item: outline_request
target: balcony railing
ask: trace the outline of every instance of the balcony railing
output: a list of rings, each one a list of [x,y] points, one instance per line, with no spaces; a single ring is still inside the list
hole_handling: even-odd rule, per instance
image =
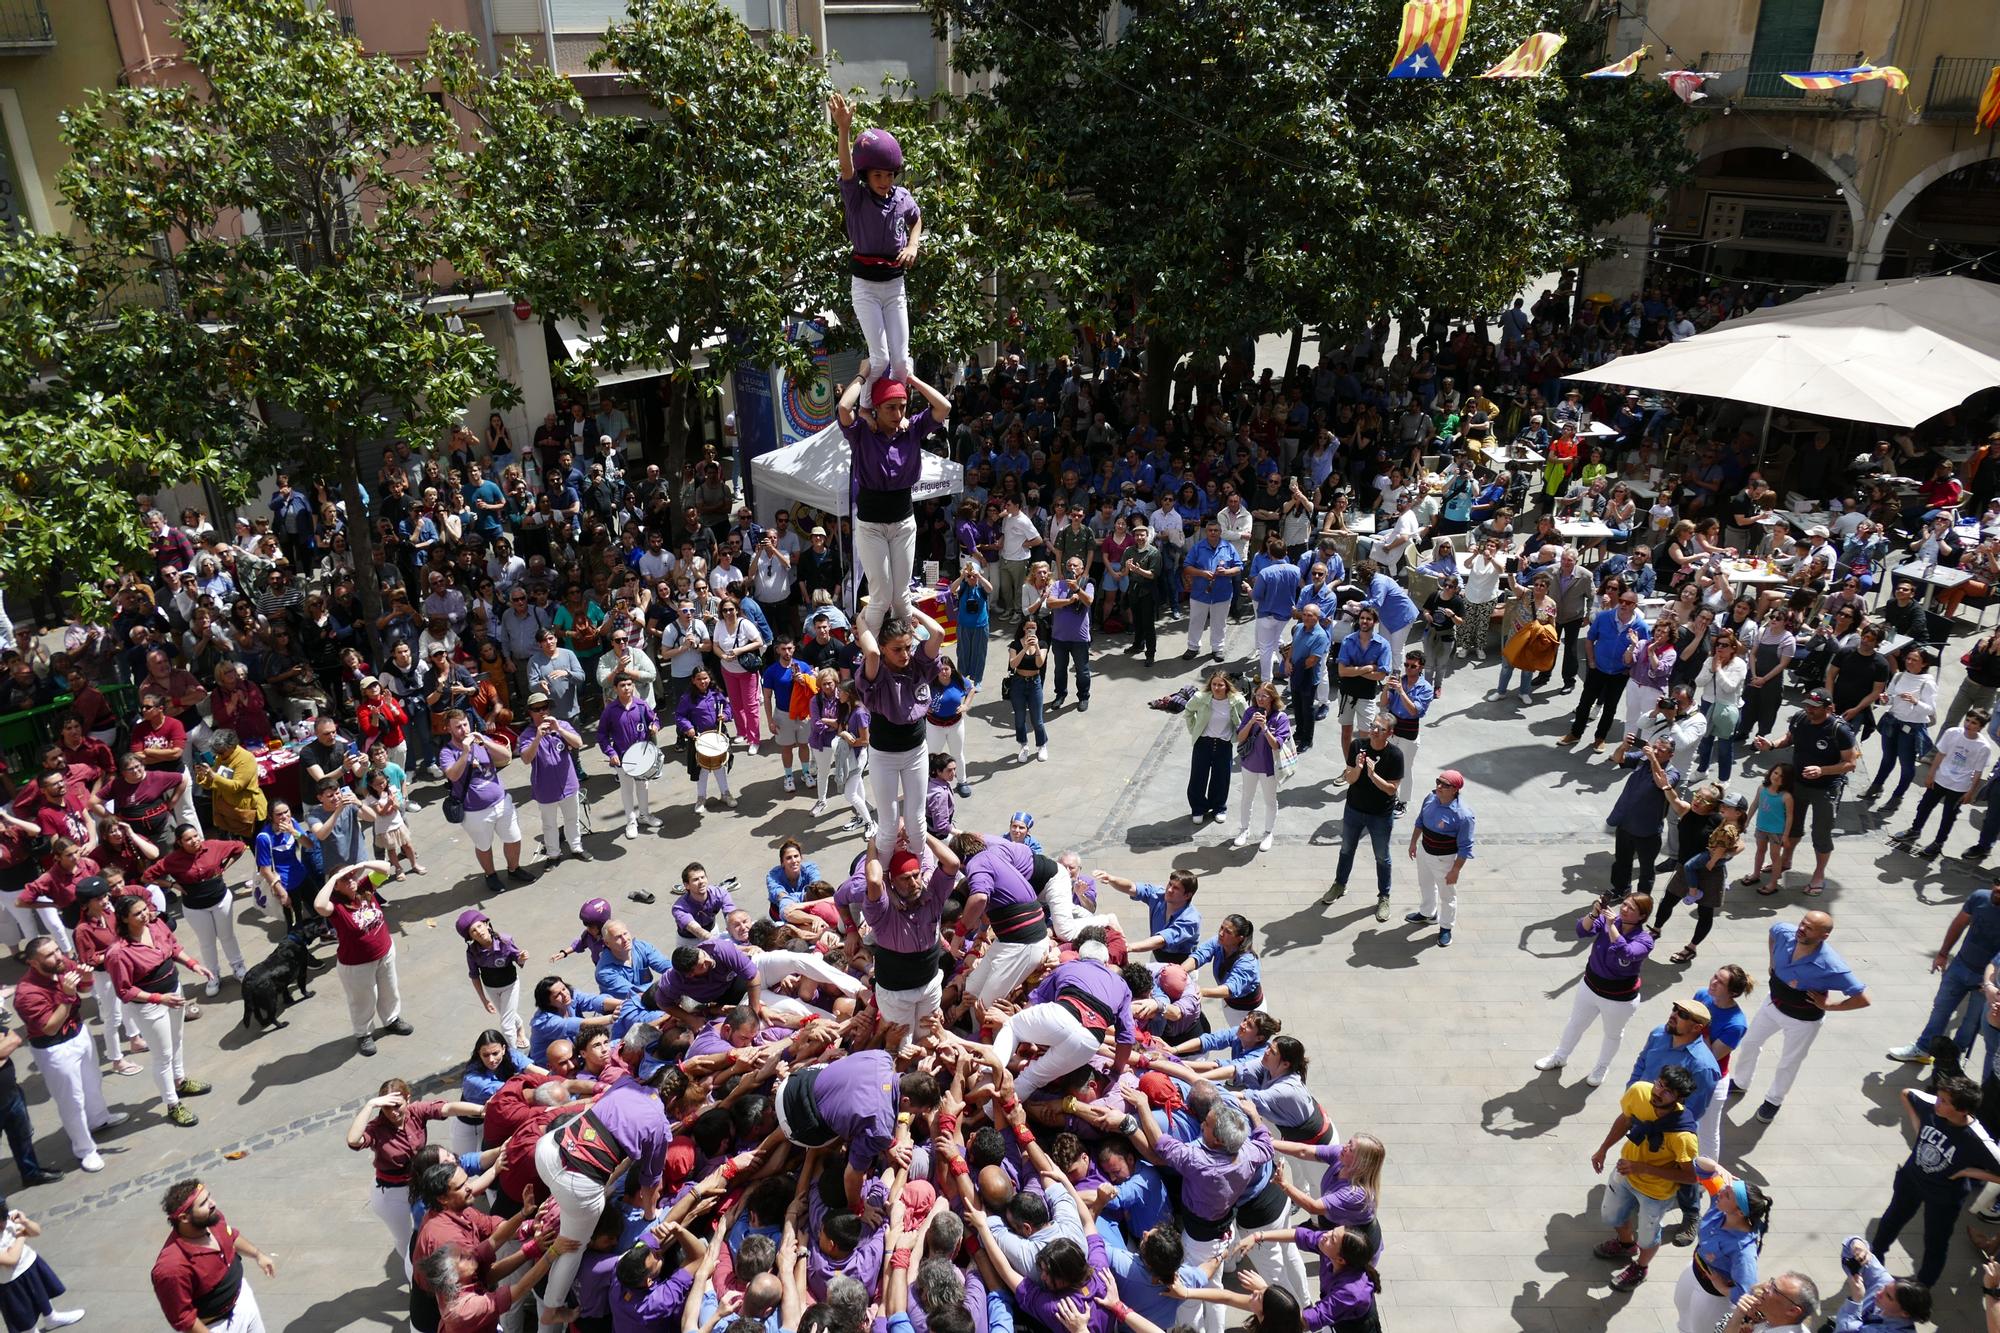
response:
[[[1786,72],[1849,68],[1861,62],[1860,53],[1758,51],[1729,53],[1704,52],[1696,69],[1718,74],[1705,88],[1716,99],[1744,104],[1802,109],[1831,109],[1835,103],[1830,93],[1799,90],[1779,77]]]
[[[1980,96],[1995,65],[2000,63],[2000,56],[1970,57],[1940,57],[1935,58],[1928,89],[1922,105],[1922,117],[1926,122],[1968,124],[1973,121]]]
[[[55,46],[55,38],[44,0],[0,0],[0,53],[14,54],[47,50]]]

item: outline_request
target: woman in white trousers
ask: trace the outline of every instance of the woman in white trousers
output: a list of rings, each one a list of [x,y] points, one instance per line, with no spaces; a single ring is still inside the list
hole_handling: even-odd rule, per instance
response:
[[[117,939],[105,956],[106,970],[124,1007],[135,1014],[140,1031],[150,1046],[153,1073],[169,1122],[185,1128],[198,1124],[198,1118],[181,1099],[207,1093],[210,1085],[186,1076],[184,1057],[184,1000],[177,971],[184,967],[212,981],[214,973],[188,955],[147,898],[130,896],[116,900]]]
[[[1683,1271],[1674,1290],[1678,1333],[1712,1333],[1729,1314],[1736,1297],[1756,1285],[1761,1236],[1769,1221],[1772,1199],[1761,1189],[1731,1176],[1705,1154],[1694,1162],[1698,1182],[1713,1199],[1697,1229],[1693,1259]],[[1696,1273],[1696,1260],[1705,1272]]]
[[[1274,836],[1277,807],[1278,772],[1277,753],[1291,735],[1291,721],[1284,711],[1275,683],[1263,680],[1256,688],[1235,739],[1241,758],[1242,788],[1239,800],[1239,828],[1232,845],[1241,849],[1253,839],[1251,829],[1253,805],[1262,806],[1263,824],[1258,850],[1269,851]]]
[[[401,1078],[390,1078],[379,1085],[378,1094],[358,1109],[345,1138],[349,1150],[371,1152],[374,1178],[369,1207],[388,1230],[408,1277],[411,1270],[410,1250],[414,1227],[409,1198],[413,1158],[425,1141],[428,1122],[458,1116],[483,1117],[484,1107],[465,1101],[415,1101],[410,1085]]]
[[[1640,1001],[1639,970],[1656,941],[1647,925],[1652,907],[1651,895],[1634,893],[1613,908],[1600,902],[1575,923],[1577,936],[1591,940],[1591,950],[1583,978],[1575,988],[1570,1016],[1553,1051],[1535,1063],[1535,1069],[1546,1071],[1563,1067],[1593,1020],[1601,1024],[1600,1049],[1586,1080],[1591,1087],[1599,1086],[1607,1076],[1631,1018],[1637,1013]]]

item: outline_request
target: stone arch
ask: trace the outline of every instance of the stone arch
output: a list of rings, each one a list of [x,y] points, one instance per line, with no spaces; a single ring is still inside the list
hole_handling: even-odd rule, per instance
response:
[[[1961,169],[1987,160],[1994,152],[1992,145],[1983,143],[1971,146],[1940,158],[1917,172],[1897,191],[1869,223],[1856,274],[1857,280],[1872,280],[1877,276],[1894,230],[1905,211],[1932,185]],[[1861,234],[1857,219],[1857,235]]]
[[[1789,151],[1812,165],[1842,192],[1841,197],[1849,209],[1852,232],[1857,239],[1866,233],[1864,202],[1855,179],[1839,167],[1833,157],[1811,143],[1787,143],[1760,127],[1747,123],[1740,130],[1710,121],[1711,132],[1695,148],[1697,155],[1696,170],[1703,161],[1739,149],[1760,149],[1780,152]]]

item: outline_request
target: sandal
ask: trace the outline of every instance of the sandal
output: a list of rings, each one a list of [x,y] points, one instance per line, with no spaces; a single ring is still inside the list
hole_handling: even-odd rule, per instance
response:
[[[1694,960],[1698,954],[1694,945],[1687,945],[1675,953],[1669,961],[1674,965],[1684,965]]]
[[[402,869],[398,869],[393,872],[391,877],[394,881],[401,882],[407,878],[406,874]]]
[[[1740,878],[1737,882],[1740,887],[1750,887],[1760,882],[1764,877],[1762,871],[1753,871]]]
[[[1771,896],[1776,894],[1780,890],[1775,880],[1768,886],[1757,889],[1758,896]]]
[[[410,868],[412,872],[418,875],[424,875],[428,873],[426,868],[413,862]]]
[[[1822,894],[1826,886],[1822,880],[1809,883],[1804,890],[1805,896],[1818,896]]]

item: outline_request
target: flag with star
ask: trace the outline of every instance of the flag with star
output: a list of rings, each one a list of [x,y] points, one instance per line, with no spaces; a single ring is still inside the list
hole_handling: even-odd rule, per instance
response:
[[[1649,54],[1649,46],[1643,46],[1620,60],[1581,76],[1588,79],[1626,78],[1636,73],[1639,65]]]
[[[1525,40],[1503,60],[1477,77],[1485,79],[1511,79],[1535,77],[1542,74],[1566,41],[1565,35],[1549,32],[1538,32]]]
[[[1869,81],[1885,81],[1897,92],[1904,92],[1908,83],[1907,75],[1896,66],[1862,65],[1840,70],[1781,72],[1780,77],[1791,86],[1809,91],[1823,91]]]
[[[1443,78],[1453,66],[1465,29],[1471,0],[1409,0],[1405,5],[1397,49],[1388,76],[1392,78]]]

